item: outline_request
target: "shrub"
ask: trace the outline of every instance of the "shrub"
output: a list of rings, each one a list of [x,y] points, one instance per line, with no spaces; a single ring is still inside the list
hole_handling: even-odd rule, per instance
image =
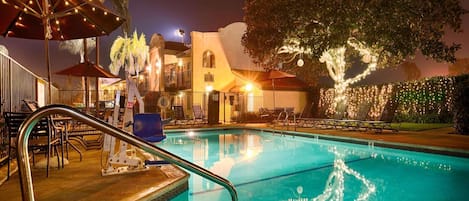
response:
[[[455,87],[453,99],[453,116],[456,132],[467,135],[469,134],[469,75],[465,75],[456,77],[455,83]]]

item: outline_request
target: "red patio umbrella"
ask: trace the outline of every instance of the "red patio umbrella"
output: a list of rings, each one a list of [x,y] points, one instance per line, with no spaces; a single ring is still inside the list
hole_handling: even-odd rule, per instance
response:
[[[85,63],[80,63],[76,65],[67,68],[60,71],[56,72],[56,74],[63,75],[76,76],[85,77],[85,92],[86,96],[85,107],[87,111],[89,107],[88,84],[87,77],[93,77],[100,78],[98,77],[109,78],[117,78],[119,77],[107,71],[103,68],[91,62],[87,61],[83,62]],[[98,86],[96,86],[96,90],[98,90]],[[99,106],[94,106],[97,107]]]
[[[75,65],[57,72],[55,73],[58,74],[63,75],[76,76],[85,77],[85,103],[86,107],[85,108],[87,112],[89,108],[89,98],[88,94],[89,90],[87,77],[95,77],[98,79],[99,77],[108,78],[117,78],[119,77],[107,71],[103,68],[97,64],[91,63],[93,62],[88,61],[86,48],[86,38],[82,41],[84,42],[85,58],[85,62]],[[99,89],[97,84],[96,86],[96,101],[98,105],[95,105],[96,109],[96,112],[98,112],[99,105],[98,103],[99,99],[99,95],[98,91]]]
[[[83,62],[85,63],[80,63],[78,64],[56,72],[56,74],[63,75],[80,76],[89,77],[93,77],[114,78],[118,78],[117,76],[107,71],[101,67],[91,62],[87,61]]]
[[[49,54],[48,40],[66,40],[99,36],[108,34],[120,26],[124,20],[119,16],[106,9],[102,3],[98,0],[4,0],[0,1],[0,34],[6,37],[13,37],[45,40],[46,65],[48,73],[49,91],[49,104],[51,101],[51,80]]]
[[[273,79],[271,80],[275,79],[284,78],[296,77],[296,75],[291,74],[281,71],[277,70],[273,69],[275,70],[270,70],[268,74],[268,79]]]

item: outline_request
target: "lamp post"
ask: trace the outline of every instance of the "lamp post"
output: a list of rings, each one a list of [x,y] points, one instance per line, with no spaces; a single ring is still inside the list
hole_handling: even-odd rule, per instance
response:
[[[181,38],[181,43],[185,44],[184,43],[184,39],[185,31],[181,29],[178,29],[175,31],[175,35]]]

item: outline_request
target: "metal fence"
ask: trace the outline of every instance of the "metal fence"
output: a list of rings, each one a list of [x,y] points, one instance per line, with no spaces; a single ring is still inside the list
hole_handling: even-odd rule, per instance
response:
[[[262,107],[262,97],[255,96],[253,97],[249,97],[242,93],[225,93],[221,92],[218,94],[216,102],[212,101],[209,93],[205,92],[197,92],[187,90],[189,91],[169,92],[157,92],[153,95],[149,94],[142,94],[145,104],[145,112],[161,112],[161,109],[158,105],[159,98],[166,97],[169,103],[165,109],[165,117],[173,119],[172,106],[182,106],[185,117],[190,119],[194,118],[193,113],[193,106],[200,106],[206,119],[211,111],[215,111],[216,115],[212,112],[211,115],[219,116],[218,121],[222,123],[239,122],[246,118],[246,114],[252,115],[257,112],[259,107]],[[85,94],[84,90],[60,90],[59,93],[57,103],[68,105],[78,108],[85,108]],[[105,109],[109,110],[113,108],[116,91],[104,90],[100,90],[99,95],[100,111]],[[89,90],[89,103],[90,111],[95,111],[96,95],[96,90]],[[120,92],[122,102],[119,104],[124,104],[125,90]],[[251,98],[252,106],[248,103]]]
[[[35,100],[39,102],[46,102],[46,98],[48,97],[47,82],[10,57],[1,52],[0,53],[0,94],[1,108],[2,112],[5,111],[21,111],[23,106],[23,100]],[[53,98],[52,102],[56,101],[58,92],[57,88],[52,87]],[[39,90],[44,92],[38,93],[38,89],[40,88],[44,89],[44,85],[46,90]]]

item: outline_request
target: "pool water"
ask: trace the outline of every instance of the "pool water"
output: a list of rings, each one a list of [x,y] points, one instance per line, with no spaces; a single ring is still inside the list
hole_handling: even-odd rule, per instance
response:
[[[290,201],[323,200],[436,200],[467,200],[469,196],[467,189],[469,185],[469,159],[370,146],[294,136],[275,134],[269,132],[252,130],[220,130],[215,131],[168,133],[168,139],[156,145],[201,166],[231,181],[237,189],[239,200],[267,200]],[[231,200],[229,192],[219,185],[192,173],[189,183],[189,190],[173,199],[174,201]]]

